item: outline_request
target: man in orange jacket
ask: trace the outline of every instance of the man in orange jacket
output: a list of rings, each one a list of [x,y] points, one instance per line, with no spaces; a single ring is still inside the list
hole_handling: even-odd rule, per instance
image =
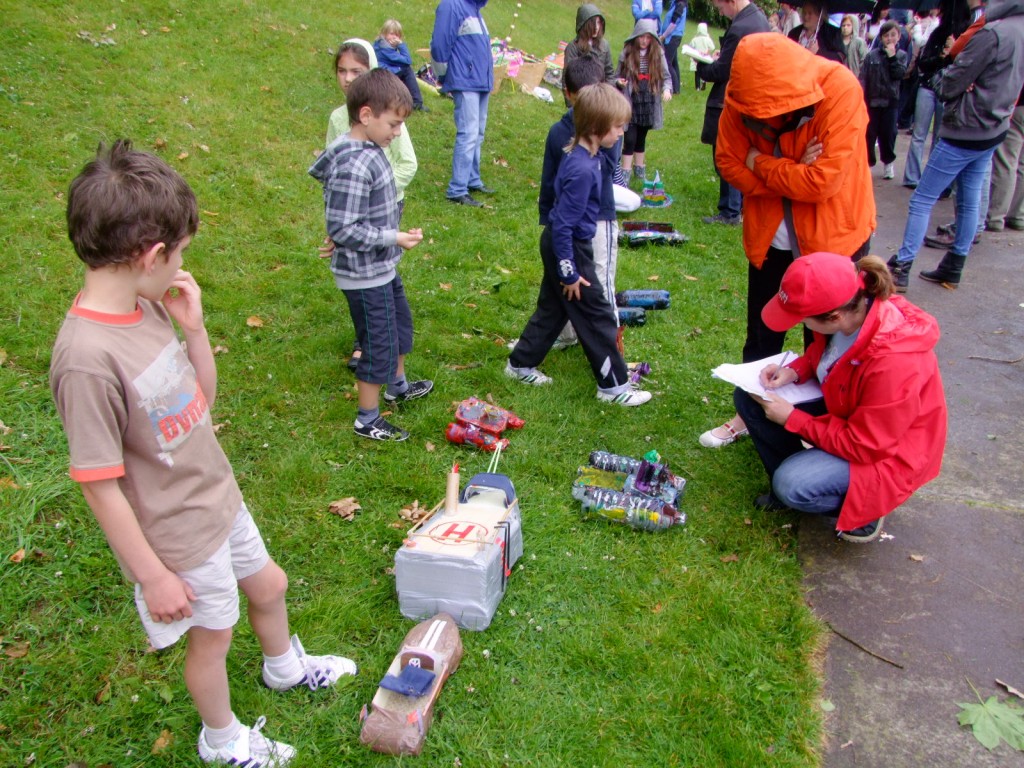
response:
[[[765,33],[744,36],[737,48],[719,127],[715,161],[723,178],[743,193],[743,246],[750,264],[748,270],[747,336],[741,359],[747,363],[781,352],[786,333],[770,330],[761,319],[761,308],[778,292],[785,269],[801,254],[824,251],[846,255],[855,260],[866,254],[876,225],[874,196],[865,148],[868,116],[860,83],[845,66],[814,55],[779,34]],[[727,444],[746,431],[739,416],[701,436],[701,444],[711,448]]]

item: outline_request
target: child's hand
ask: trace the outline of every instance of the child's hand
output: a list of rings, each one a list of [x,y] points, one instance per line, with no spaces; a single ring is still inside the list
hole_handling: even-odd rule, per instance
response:
[[[318,249],[318,254],[319,258],[331,258],[335,250],[335,244],[330,237],[325,237],[322,244]]]
[[[422,229],[411,229],[406,232],[398,232],[396,239],[396,243],[405,250],[409,250],[421,242],[423,238]]]
[[[616,82],[617,82],[618,87],[623,89],[626,88],[627,84],[627,80],[624,78],[619,77],[621,78],[618,78]]]
[[[201,290],[191,273],[179,269],[168,290],[162,298],[162,302],[170,315],[186,334],[201,331],[204,326],[204,321],[201,303]]]
[[[663,102],[668,102],[672,100],[672,94],[671,90],[664,90],[662,98],[663,98]]]
[[[190,586],[175,573],[166,570],[159,578],[142,583],[142,591],[146,605],[153,620],[162,623],[170,623],[193,615],[190,603],[198,599]]]
[[[581,296],[581,286],[589,287],[592,284],[581,276],[580,276],[577,281],[571,284],[562,284],[563,293],[566,297],[567,301],[580,300]]]

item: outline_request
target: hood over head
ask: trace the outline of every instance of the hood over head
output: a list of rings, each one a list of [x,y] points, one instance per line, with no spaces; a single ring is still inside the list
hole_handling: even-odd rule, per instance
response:
[[[578,34],[582,28],[591,18],[598,17],[604,19],[604,15],[595,4],[585,3],[578,8],[576,18],[576,30]]]
[[[704,36],[708,35],[708,28],[706,23],[700,22],[698,25],[697,30],[699,35],[704,35]]]
[[[379,67],[376,54],[371,43],[363,39],[357,38],[350,38],[343,41],[343,44],[355,44],[363,48],[367,52],[369,60],[369,68],[374,69]]]
[[[803,48],[797,43],[777,33],[767,32],[747,35],[741,39],[736,49],[725,99],[726,103],[743,114],[761,120],[797,111],[820,102],[825,96],[819,83],[823,70],[836,65]]]
[[[645,34],[649,34],[657,40],[658,38],[658,27],[657,22],[652,19],[641,19],[636,22],[631,35],[624,41],[628,43]]]

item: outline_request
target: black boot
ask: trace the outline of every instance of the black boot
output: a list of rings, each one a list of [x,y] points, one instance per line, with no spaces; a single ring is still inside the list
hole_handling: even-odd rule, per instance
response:
[[[936,269],[931,271],[923,271],[919,272],[920,277],[931,282],[941,283],[955,289],[960,281],[962,271],[966,260],[966,256],[947,251]]]
[[[902,262],[898,262],[895,255],[888,260],[887,264],[894,283],[896,293],[906,293],[908,287],[910,271],[913,261]]]

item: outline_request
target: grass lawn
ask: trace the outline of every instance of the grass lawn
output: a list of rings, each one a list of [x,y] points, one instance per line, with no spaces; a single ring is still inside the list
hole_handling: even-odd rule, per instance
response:
[[[731,414],[731,391],[708,374],[715,364],[738,357],[744,330],[746,266],[738,230],[705,226],[718,195],[709,149],[697,142],[707,92],[695,92],[683,58],[683,91],[666,108],[666,128],[649,137],[647,168],[660,171],[675,205],[633,215],[671,222],[692,239],[686,246],[621,250],[618,288],[666,288],[673,305],[626,334],[627,358],[652,363],[652,404],[628,410],[600,403],[580,349],[552,353],[543,366],[555,385],[533,389],[504,378],[505,342],[517,336],[533,308],[540,274],[536,201],[544,136],[564,110],[506,86],[493,98],[482,162],[485,182],[499,190],[482,211],[445,202],[454,133],[451,102],[427,95],[432,112],[408,120],[421,167],[408,193],[403,225],[423,227],[426,239],[401,264],[417,327],[409,374],[435,380],[435,394],[393,415],[413,436],[401,445],[376,444],[353,435],[354,381],[344,364],[353,337],[346,307],[316,249],[323,232],[321,191],[305,171],[322,145],[329,112],[342,101],[332,73],[333,47],[347,35],[371,38],[389,13],[399,15],[415,58],[428,43],[434,3],[252,2],[17,3],[0,0],[0,238],[7,277],[0,298],[0,766],[194,765],[198,720],[181,679],[183,645],[149,654],[127,586],[67,469],[67,450],[46,382],[51,344],[84,272],[65,236],[66,187],[100,142],[127,136],[179,169],[198,194],[203,223],[185,259],[200,284],[221,378],[214,415],[221,439],[272,553],[290,575],[290,618],[308,650],[353,656],[361,675],[327,692],[274,694],[260,684],[258,646],[246,622],[239,623],[229,663],[235,710],[246,724],[265,713],[268,735],[298,746],[300,766],[412,764],[369,752],[358,743],[359,714],[412,623],[399,614],[391,567],[406,528],[397,512],[413,499],[431,507],[443,495],[445,471],[457,460],[467,474],[485,469],[489,455],[446,444],[443,434],[456,400],[489,395],[527,420],[500,461],[520,495],[526,551],[489,630],[463,633],[466,659],[441,696],[436,722],[417,766],[814,766],[821,721],[813,659],[821,631],[803,601],[791,518],[757,513],[749,502],[767,483],[749,441],[717,452],[699,448],[696,436]],[[638,457],[653,447],[688,481],[685,528],[655,535],[583,518],[569,491],[576,469],[595,448]],[[491,32],[543,56],[574,33],[574,0],[493,0],[484,11]],[[605,3],[615,54],[633,24],[625,2]],[[363,507],[351,523],[328,513],[329,502],[353,495]]]

